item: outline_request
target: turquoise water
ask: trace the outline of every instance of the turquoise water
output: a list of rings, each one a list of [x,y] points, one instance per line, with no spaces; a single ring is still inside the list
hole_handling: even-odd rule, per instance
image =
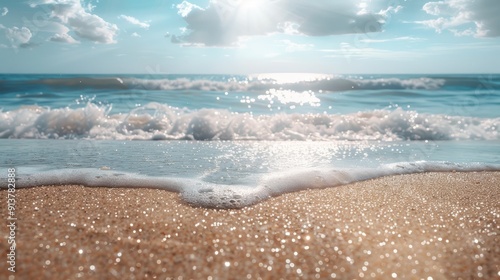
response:
[[[216,75],[119,75],[0,75],[0,150],[2,166],[17,169],[19,187],[47,184],[81,184],[97,186],[156,187],[178,192],[190,203],[211,207],[241,207],[281,193],[314,187],[328,187],[387,175],[434,171],[462,170],[467,171],[500,170],[500,75],[393,75],[335,76],[319,74],[263,74],[244,76]]]

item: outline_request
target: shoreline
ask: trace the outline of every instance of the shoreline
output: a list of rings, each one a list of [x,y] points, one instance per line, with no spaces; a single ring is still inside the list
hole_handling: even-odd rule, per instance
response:
[[[224,279],[233,278],[260,279],[391,278],[500,278],[500,172],[432,172],[417,174],[389,176],[332,188],[309,190],[284,194],[245,208],[224,210],[199,208],[188,205],[179,198],[179,194],[157,189],[100,188],[77,186],[49,186],[17,189],[16,274],[17,279],[32,278],[96,279],[103,278],[161,278],[182,276],[186,279]],[[7,189],[0,190],[1,216],[5,221],[7,217]],[[6,262],[2,262],[0,278],[11,276]],[[1,242],[0,250],[8,252],[7,242]],[[2,227],[0,233],[7,238],[7,227]]]

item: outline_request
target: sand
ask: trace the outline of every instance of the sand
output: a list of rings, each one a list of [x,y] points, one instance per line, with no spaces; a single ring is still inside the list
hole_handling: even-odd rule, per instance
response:
[[[17,190],[16,273],[7,271],[8,227],[2,226],[0,232],[2,236],[0,246],[4,256],[0,266],[0,280],[13,276],[17,279],[295,279],[357,279],[372,278],[443,279],[500,278],[500,172],[480,172],[476,173],[432,173],[387,177],[329,189],[304,191],[280,196],[241,210],[221,210],[197,208],[183,203],[177,194],[155,189],[90,188],[79,186],[50,186]],[[0,195],[2,221],[7,225],[7,191],[1,190]]]

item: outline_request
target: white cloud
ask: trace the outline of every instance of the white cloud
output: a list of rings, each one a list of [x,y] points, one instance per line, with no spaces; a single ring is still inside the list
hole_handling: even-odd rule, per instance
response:
[[[3,7],[0,11],[0,15],[2,16],[6,16],[9,11],[7,7]]]
[[[151,26],[150,25],[148,22],[142,22],[135,18],[130,16],[124,15],[123,14],[118,17],[122,19],[123,19],[130,23],[134,25],[136,25],[142,28],[147,29]]]
[[[428,14],[439,18],[415,22],[436,30],[436,32],[442,32],[444,29],[450,31],[457,36],[493,37],[500,37],[500,7],[500,1],[482,0],[446,0],[435,2],[429,2],[424,5],[423,10]]]
[[[186,1],[183,1],[183,2],[179,4],[176,6],[178,9],[178,14],[184,17],[188,16],[192,11],[196,9],[196,10],[203,11],[203,9],[202,8],[198,6],[193,4]]]
[[[386,17],[390,16],[391,13],[397,13],[403,9],[403,7],[399,5],[395,7],[394,6],[390,6],[385,9],[386,10],[382,10],[377,14],[384,16],[382,17]]]
[[[66,33],[58,33],[49,38],[50,41],[57,42],[72,44],[76,44],[81,43],[73,38],[73,37]]]
[[[250,36],[267,35],[275,33],[298,34],[309,36],[325,36],[341,34],[380,32],[388,13],[397,13],[401,7],[388,8],[377,13],[367,11],[368,4],[358,5],[353,1],[338,1],[324,0],[318,1],[300,0],[211,0],[207,8],[202,8],[186,1],[176,6],[179,14],[183,17],[187,24],[188,33],[177,36],[172,36],[172,42],[190,45],[221,46],[236,45],[241,38]]]
[[[422,9],[428,14],[438,16],[442,14],[451,15],[452,15],[451,10],[449,5],[443,1],[439,1],[441,2],[429,2],[425,4],[424,5]]]
[[[133,37],[135,37],[140,38],[141,36],[137,33],[135,32],[130,35]]]
[[[90,13],[93,6],[87,6],[87,9],[84,8],[80,0],[41,0],[31,4],[30,7],[36,7],[40,5],[47,5],[52,11],[50,15],[50,19],[57,19],[72,31],[79,37],[96,43],[109,44],[116,43],[115,37],[118,31],[118,27],[114,24],[109,23],[97,15]]]
[[[278,31],[278,32],[290,35],[300,35],[299,29],[300,25],[298,23],[287,21],[288,22],[278,23],[277,27]]]
[[[32,35],[31,31],[27,27],[17,28],[19,27],[14,27],[12,28],[5,28],[5,34],[7,38],[11,43],[11,45],[15,48],[20,47],[24,47],[29,46],[30,38],[31,40]]]

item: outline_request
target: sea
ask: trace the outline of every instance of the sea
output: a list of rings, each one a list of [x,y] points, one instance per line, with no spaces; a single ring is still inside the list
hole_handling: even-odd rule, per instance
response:
[[[426,172],[477,171],[500,171],[500,74],[423,75],[338,75],[307,73],[272,73],[248,75],[108,75],[0,74],[0,160],[4,175],[0,174],[1,188],[7,188],[8,170],[15,169],[16,188],[50,185],[80,184],[91,187],[159,188],[178,193],[185,202],[195,206],[215,208],[242,208],[284,193],[316,188],[329,188],[378,177]]]

